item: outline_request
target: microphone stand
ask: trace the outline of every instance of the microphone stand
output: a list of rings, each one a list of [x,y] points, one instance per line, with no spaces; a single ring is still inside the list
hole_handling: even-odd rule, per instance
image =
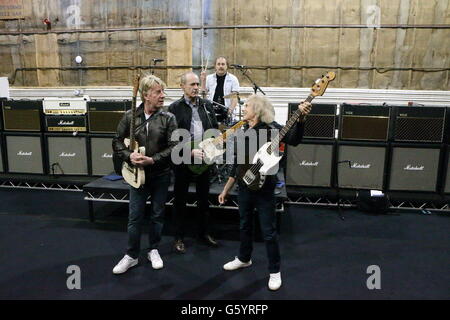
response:
[[[253,85],[253,89],[255,94],[256,94],[258,90],[264,95],[266,95],[266,94],[251,78],[247,73],[248,69],[240,68],[239,69],[242,73]]]

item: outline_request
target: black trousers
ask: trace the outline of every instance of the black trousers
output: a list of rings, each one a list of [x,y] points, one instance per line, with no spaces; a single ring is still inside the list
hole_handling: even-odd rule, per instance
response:
[[[174,194],[175,192],[174,209],[175,238],[181,241],[184,237],[186,232],[186,225],[188,220],[192,219],[189,215],[186,207],[186,203],[188,199],[189,184],[195,180],[196,186],[197,207],[196,220],[198,236],[202,236],[210,233],[210,221],[209,204],[208,200],[210,184],[209,180],[210,174],[210,169],[207,170],[200,175],[195,175],[184,165],[178,165],[174,171],[175,175]]]
[[[278,241],[276,209],[274,192],[273,189],[256,191],[251,191],[245,187],[240,186],[238,196],[240,219],[240,239],[239,260],[243,262],[248,262],[251,258],[253,247],[253,227],[255,208],[259,216],[261,231],[265,242],[268,259],[268,268],[270,273],[276,273],[280,271],[280,253]]]

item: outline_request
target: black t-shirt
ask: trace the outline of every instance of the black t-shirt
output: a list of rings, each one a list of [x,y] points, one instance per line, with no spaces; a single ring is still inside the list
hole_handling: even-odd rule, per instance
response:
[[[213,101],[223,105],[224,103],[224,98],[223,100],[224,92],[224,83],[226,75],[220,76],[216,74],[217,80],[217,84],[214,95],[213,100]]]

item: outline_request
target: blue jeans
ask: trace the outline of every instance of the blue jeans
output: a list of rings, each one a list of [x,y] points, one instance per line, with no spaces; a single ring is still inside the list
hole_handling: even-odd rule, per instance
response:
[[[146,202],[148,197],[151,196],[151,210],[149,234],[149,244],[150,250],[157,249],[159,243],[161,239],[161,235],[164,221],[165,205],[167,199],[169,184],[170,186],[170,174],[164,174],[164,175],[153,177],[142,187],[138,189],[130,187],[129,213],[128,222],[128,245],[127,254],[131,257],[135,259],[139,256],[140,248],[141,233],[142,223],[144,219]]]
[[[240,241],[239,260],[243,262],[248,262],[251,258],[253,247],[253,232],[254,210],[256,207],[259,217],[261,230],[265,243],[269,264],[268,268],[270,273],[278,273],[280,270],[280,254],[278,240],[275,198],[273,189],[267,190],[251,191],[244,187],[240,186],[238,196],[240,219]]]

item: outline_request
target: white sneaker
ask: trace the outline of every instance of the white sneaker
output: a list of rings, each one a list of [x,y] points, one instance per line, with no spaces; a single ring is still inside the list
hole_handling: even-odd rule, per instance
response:
[[[159,269],[163,268],[163,262],[161,258],[157,249],[152,249],[148,254],[148,260],[151,262],[153,269]]]
[[[223,269],[229,271],[236,270],[241,268],[248,267],[252,265],[252,261],[251,260],[248,262],[244,262],[240,261],[236,256],[234,260],[227,263],[223,266]]]
[[[281,273],[279,272],[277,273],[270,273],[270,276],[268,284],[269,289],[274,291],[279,289],[281,286],[282,282],[281,277]]]
[[[114,274],[121,274],[125,272],[130,268],[138,264],[138,259],[134,259],[127,255],[126,254],[114,268],[113,271]]]

